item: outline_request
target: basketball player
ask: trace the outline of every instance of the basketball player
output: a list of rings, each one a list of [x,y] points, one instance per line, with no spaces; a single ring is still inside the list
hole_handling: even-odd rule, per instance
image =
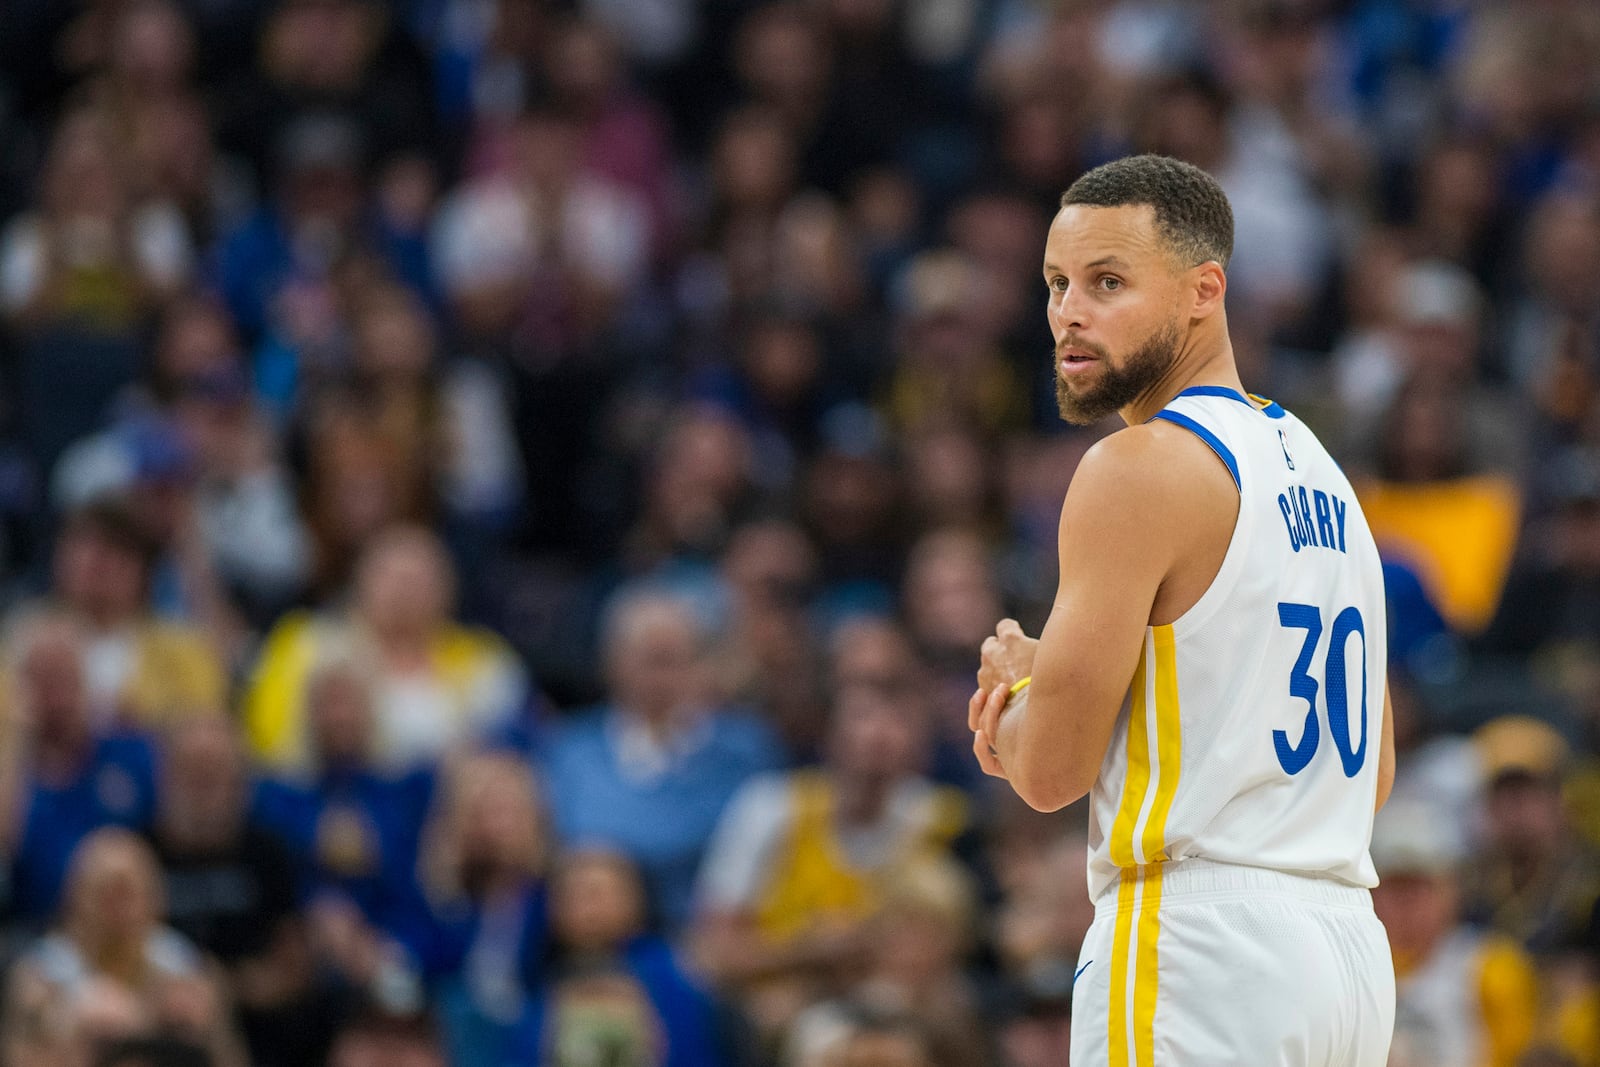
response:
[[[1142,155],[1092,169],[1069,188],[1047,235],[1044,266],[1062,417],[1085,425],[1117,412],[1128,426],[1098,442],[1082,460],[1065,499],[1059,530],[1060,582],[1053,609],[1037,641],[1006,619],[986,643],[969,713],[977,759],[1037,810],[1052,811],[1090,795],[1090,885],[1097,917],[1083,944],[1073,998],[1072,1062],[1075,1067],[1384,1067],[1393,1026],[1394,980],[1389,948],[1367,892],[1377,881],[1368,850],[1374,814],[1392,786],[1393,746],[1386,691],[1385,605],[1378,553],[1349,482],[1312,433],[1281,406],[1243,391],[1223,312],[1234,227],[1230,205],[1215,180],[1191,165]]]

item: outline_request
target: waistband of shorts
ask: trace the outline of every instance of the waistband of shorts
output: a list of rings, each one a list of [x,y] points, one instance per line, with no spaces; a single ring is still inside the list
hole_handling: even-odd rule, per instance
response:
[[[1123,876],[1103,890],[1096,902],[1096,913],[1114,913],[1139,907],[1137,899],[1121,899],[1120,887],[1128,877],[1148,883],[1160,872],[1162,901],[1214,899],[1259,899],[1268,897],[1287,898],[1325,905],[1370,910],[1372,906],[1370,890],[1328,877],[1219,862],[1198,858],[1188,858],[1159,864],[1123,869]]]

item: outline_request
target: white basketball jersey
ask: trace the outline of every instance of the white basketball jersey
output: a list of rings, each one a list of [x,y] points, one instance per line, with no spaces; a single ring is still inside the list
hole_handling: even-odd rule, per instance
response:
[[[1378,882],[1368,854],[1380,756],[1387,659],[1384,587],[1377,548],[1348,480],[1311,431],[1279,406],[1218,386],[1186,389],[1155,417],[1191,430],[1225,462],[1239,489],[1237,525],[1219,572],[1200,600],[1174,623],[1146,628],[1143,654],[1092,793],[1090,887],[1094,898],[1119,879],[1119,870],[1188,857],[1327,877],[1366,888]]]

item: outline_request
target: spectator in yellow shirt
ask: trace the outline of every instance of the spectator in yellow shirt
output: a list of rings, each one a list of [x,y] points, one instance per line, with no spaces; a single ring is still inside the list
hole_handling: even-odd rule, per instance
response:
[[[284,617],[267,638],[244,701],[245,724],[254,754],[268,767],[278,771],[308,770],[306,686],[321,651],[336,645],[357,649],[376,677],[374,716],[374,759],[382,768],[399,772],[430,763],[472,743],[497,736],[522,712],[528,689],[525,671],[506,642],[488,632],[452,621],[454,572],[443,547],[431,532],[418,526],[395,526],[371,541],[358,564],[351,605],[347,615],[296,613]]]

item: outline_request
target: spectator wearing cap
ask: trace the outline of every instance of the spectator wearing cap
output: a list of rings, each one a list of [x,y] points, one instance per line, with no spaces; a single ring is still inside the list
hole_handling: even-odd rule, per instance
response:
[[[1364,250],[1373,261],[1356,266],[1352,284],[1375,285],[1376,292],[1362,295],[1358,308],[1373,318],[1362,341],[1342,345],[1335,363],[1335,387],[1345,412],[1345,443],[1358,453],[1364,450],[1381,416],[1411,379],[1419,375],[1459,383],[1471,431],[1466,446],[1472,467],[1521,474],[1527,466],[1526,427],[1533,413],[1518,396],[1485,385],[1479,377],[1489,299],[1475,279],[1461,266],[1439,259],[1403,260],[1403,246],[1391,231],[1378,231],[1367,235]]]
[[[70,860],[79,842],[98,827],[113,825],[142,829],[150,823],[155,800],[154,762],[150,744],[143,736],[115,729],[107,719],[93,714],[90,693],[87,643],[81,628],[70,614],[46,612],[17,619],[5,644],[7,690],[0,715],[0,855],[10,866],[11,909],[26,921],[39,922],[56,909]]]
[[[1396,972],[1396,1023],[1390,1063],[1394,1067],[1513,1067],[1531,1043],[1538,1020],[1538,987],[1531,960],[1513,940],[1499,933],[1486,933],[1462,922],[1458,882],[1466,856],[1458,838],[1440,829],[1449,823],[1426,803],[1389,804],[1377,817],[1370,854],[1381,881],[1373,893],[1374,908],[1387,929]]]
[[[170,303],[161,317],[152,343],[150,371],[142,385],[125,396],[117,419],[103,431],[73,444],[51,477],[55,506],[70,511],[104,495],[125,495],[153,525],[159,525],[163,551],[156,567],[153,595],[161,611],[201,622],[233,663],[251,625],[260,626],[293,601],[305,584],[311,561],[311,548],[273,425],[256,397],[232,319],[219,302],[204,296],[183,296]]]
[[[714,682],[714,633],[686,597],[661,587],[642,586],[624,590],[607,607],[601,648],[610,693],[606,703],[553,726],[541,749],[556,828],[562,841],[612,844],[639,865],[664,930],[674,933],[689,916],[692,887],[706,846],[729,798],[753,775],[774,770],[785,758],[767,723],[721,703]]]
[[[1483,763],[1486,791],[1483,849],[1463,875],[1465,914],[1541,955],[1557,951],[1584,929],[1600,889],[1600,859],[1575,831],[1562,793],[1571,755],[1567,741],[1549,724],[1523,716],[1504,716],[1481,727],[1475,737]]]
[[[1433,630],[1440,616],[1455,634],[1474,635],[1490,623],[1517,548],[1533,411],[1518,395],[1483,384],[1479,377],[1486,295],[1463,268],[1436,258],[1399,263],[1400,250],[1391,234],[1370,235],[1371,260],[1361,265],[1363,283],[1376,283],[1373,314],[1382,319],[1342,353],[1335,372],[1348,448],[1369,476],[1357,479],[1357,491],[1387,565],[1386,582],[1403,611],[1399,653],[1406,658],[1413,629]]]

